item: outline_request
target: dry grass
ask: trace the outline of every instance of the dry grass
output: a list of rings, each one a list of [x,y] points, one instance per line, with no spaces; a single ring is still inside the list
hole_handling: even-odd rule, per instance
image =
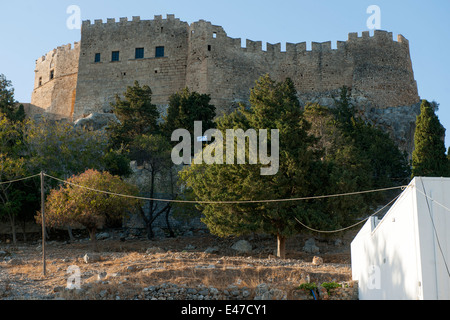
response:
[[[61,290],[61,295],[66,298],[99,299],[100,296],[118,296],[122,299],[140,299],[143,288],[164,283],[183,284],[193,288],[201,284],[225,290],[231,283],[240,287],[254,288],[260,283],[268,283],[288,292],[308,280],[319,283],[327,281],[348,281],[352,278],[349,262],[349,253],[344,252],[325,254],[321,255],[326,263],[321,266],[312,266],[312,256],[307,256],[294,246],[288,247],[288,258],[297,263],[283,266],[277,259],[268,259],[268,249],[254,250],[253,256],[239,255],[228,249],[230,245],[225,241],[219,242],[213,237],[203,237],[184,239],[166,239],[159,242],[153,241],[130,241],[124,242],[109,240],[99,242],[101,261],[87,264],[81,259],[85,253],[90,252],[90,243],[78,243],[70,244],[52,243],[47,246],[47,277],[42,276],[42,262],[41,253],[35,246],[19,247],[14,254],[18,264],[3,264],[2,268],[7,271],[11,279],[33,283],[51,294],[57,287],[66,288],[68,276],[67,269],[74,264],[80,268],[82,286],[91,288],[81,297],[76,297],[69,291]],[[207,254],[203,252],[207,247],[218,243],[222,246],[219,254]],[[162,247],[165,253],[146,254],[147,247]],[[97,275],[106,271],[107,277],[99,281]],[[184,250],[188,242],[194,245],[196,249]],[[257,244],[262,248],[270,247],[271,241],[266,244],[262,242]],[[297,260],[292,260],[295,256]]]

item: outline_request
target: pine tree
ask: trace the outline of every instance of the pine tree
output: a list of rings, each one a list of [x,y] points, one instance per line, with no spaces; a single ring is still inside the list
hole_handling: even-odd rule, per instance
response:
[[[242,106],[238,111],[224,116],[217,121],[217,128],[224,133],[226,129],[240,128],[245,131],[249,129],[268,129],[269,134],[272,129],[279,129],[279,171],[273,175],[261,175],[262,164],[253,165],[248,162],[242,165],[236,164],[191,165],[180,174],[182,178],[189,188],[192,188],[197,199],[206,201],[281,199],[306,196],[323,192],[321,188],[324,171],[320,160],[322,152],[313,147],[318,139],[308,134],[309,123],[304,119],[292,80],[277,83],[266,76],[260,78],[251,92],[249,107]],[[285,243],[287,238],[297,233],[299,226],[295,219],[297,217],[308,217],[314,214],[305,202],[270,203],[227,205],[208,204],[201,206],[204,216],[203,220],[213,234],[220,236],[239,235],[255,232],[262,232],[276,236],[278,245],[278,256],[285,258]],[[270,146],[273,138],[268,136],[267,142]],[[247,149],[246,158],[250,157]]]
[[[112,125],[109,128],[112,144],[114,149],[119,149],[122,145],[127,146],[133,141],[135,137],[145,134],[153,134],[159,132],[158,120],[159,118],[159,113],[156,105],[152,104],[152,91],[150,87],[146,85],[141,87],[138,81],[135,81],[134,86],[129,86],[124,94],[124,100],[117,94],[115,98],[115,103],[111,104],[114,113],[120,121],[120,123]]]
[[[7,80],[3,74],[0,74],[0,112],[6,116],[9,119],[14,122],[19,122],[24,120],[25,118],[24,106],[22,104],[18,105],[18,104],[14,97],[14,89],[12,85],[11,81]]]
[[[211,99],[209,94],[202,94],[195,92],[190,92],[188,88],[185,88],[179,92],[175,93],[169,97],[169,105],[166,116],[164,118],[163,130],[166,136],[170,138],[173,131],[177,129],[187,129],[193,136],[194,132],[194,121],[202,121],[202,129],[205,131],[214,127],[215,127],[214,118],[216,115],[216,108],[210,104]]]
[[[445,144],[443,139],[445,135],[445,129],[441,124],[433,108],[429,102],[423,99],[421,106],[421,112],[416,121],[415,142],[415,149],[412,156],[412,176],[422,176],[435,177],[448,176],[449,171],[448,166],[448,160],[445,153]]]

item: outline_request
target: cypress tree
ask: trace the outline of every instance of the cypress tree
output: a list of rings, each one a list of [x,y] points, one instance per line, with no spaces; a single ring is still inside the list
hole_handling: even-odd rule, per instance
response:
[[[432,106],[427,100],[423,100],[421,106],[421,112],[416,121],[415,142],[415,149],[412,156],[412,176],[421,176],[436,177],[447,176],[449,172],[448,167],[448,160],[445,153],[445,144],[443,139],[445,135],[445,129],[441,124]]]

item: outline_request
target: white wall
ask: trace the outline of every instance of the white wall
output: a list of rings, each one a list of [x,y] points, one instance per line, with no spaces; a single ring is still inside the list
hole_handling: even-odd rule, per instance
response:
[[[450,208],[450,178],[416,178],[417,198],[417,209],[419,213],[418,218],[422,270],[424,299],[437,300],[450,300],[450,275],[445,263],[445,261],[450,269],[450,212],[443,207]],[[429,198],[425,197],[425,193]]]
[[[364,300],[383,300],[394,299],[398,300],[433,299],[449,299],[450,281],[442,256],[438,248],[434,230],[431,221],[425,196],[418,191],[423,191],[422,180],[427,194],[443,205],[450,208],[450,179],[434,178],[415,178],[394,204],[382,220],[377,224],[374,218],[369,219],[355,238],[351,245],[353,279],[359,281],[359,299]],[[445,234],[444,230],[450,230],[450,212],[429,200],[430,206],[446,261],[450,259],[450,233]]]

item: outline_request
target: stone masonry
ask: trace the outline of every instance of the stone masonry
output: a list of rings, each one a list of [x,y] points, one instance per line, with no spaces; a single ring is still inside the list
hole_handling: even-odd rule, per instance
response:
[[[160,106],[167,106],[170,95],[186,87],[193,91],[210,94],[219,114],[229,112],[240,102],[248,101],[250,90],[261,75],[268,74],[275,80],[281,81],[288,77],[292,79],[302,103],[316,100],[327,106],[343,85],[351,88],[353,99],[364,101],[379,119],[385,111],[377,112],[372,110],[390,110],[400,106],[404,107],[401,112],[386,112],[386,118],[399,113],[399,120],[410,114],[415,122],[416,108],[411,107],[420,101],[411,61],[408,41],[400,34],[394,42],[392,33],[375,29],[372,37],[368,32],[350,33],[347,41],[338,41],[336,49],[332,49],[331,42],[313,43],[308,51],[306,43],[286,43],[286,51],[281,51],[281,44],[267,44],[267,48],[263,51],[261,41],[246,40],[246,47],[241,47],[241,39],[229,38],[223,28],[202,20],[189,24],[169,14],[164,20],[162,16],[155,16],[153,20],[142,20],[138,17],[128,18],[100,20],[82,22],[81,42],[56,48],[36,61],[35,82],[31,105],[57,118],[66,118],[75,121],[95,113],[109,113],[116,94],[122,94],[136,79],[143,85],[149,85],[153,92],[153,102]],[[411,140],[410,127],[413,123],[408,123],[406,128],[392,128],[394,138],[401,134],[400,140]]]

